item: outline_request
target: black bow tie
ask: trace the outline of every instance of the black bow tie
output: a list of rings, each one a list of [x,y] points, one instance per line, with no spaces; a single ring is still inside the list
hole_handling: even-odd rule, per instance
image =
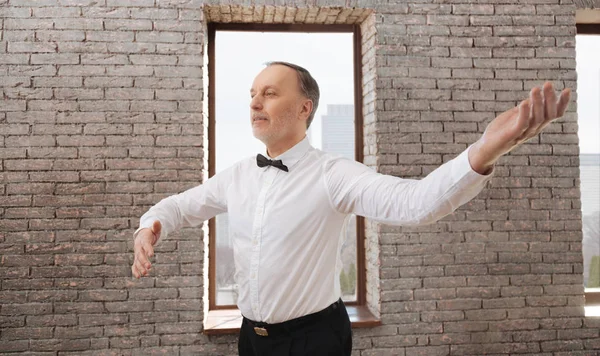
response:
[[[281,160],[271,160],[260,154],[258,154],[257,157],[257,164],[259,167],[272,166],[280,169],[286,172],[288,172],[288,167],[284,165],[283,165]]]

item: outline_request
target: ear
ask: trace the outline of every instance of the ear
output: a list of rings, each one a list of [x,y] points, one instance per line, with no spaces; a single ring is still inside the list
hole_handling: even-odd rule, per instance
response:
[[[312,112],[313,108],[313,104],[311,100],[306,99],[306,100],[303,101],[301,108],[300,115],[299,115],[302,120],[306,121]]]

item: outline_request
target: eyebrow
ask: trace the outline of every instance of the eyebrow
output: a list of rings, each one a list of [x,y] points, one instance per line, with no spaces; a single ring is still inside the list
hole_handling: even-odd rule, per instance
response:
[[[272,85],[268,85],[264,87],[264,90],[271,89],[277,90],[278,88],[276,86]],[[251,88],[250,91],[250,93],[257,91],[253,88]]]

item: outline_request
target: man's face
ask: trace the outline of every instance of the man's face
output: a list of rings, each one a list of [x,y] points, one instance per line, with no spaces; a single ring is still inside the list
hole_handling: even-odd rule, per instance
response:
[[[251,112],[251,123],[254,136],[268,146],[298,136],[299,130],[306,131],[306,116],[303,109],[307,100],[300,91],[299,81],[295,70],[283,65],[270,65],[258,74],[253,83],[250,91],[252,99],[250,104]]]

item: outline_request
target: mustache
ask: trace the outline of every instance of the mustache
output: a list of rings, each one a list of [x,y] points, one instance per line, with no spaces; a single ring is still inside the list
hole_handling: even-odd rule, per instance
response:
[[[260,118],[264,118],[269,119],[268,115],[264,113],[253,113],[255,112],[251,113],[251,119],[254,120]]]

